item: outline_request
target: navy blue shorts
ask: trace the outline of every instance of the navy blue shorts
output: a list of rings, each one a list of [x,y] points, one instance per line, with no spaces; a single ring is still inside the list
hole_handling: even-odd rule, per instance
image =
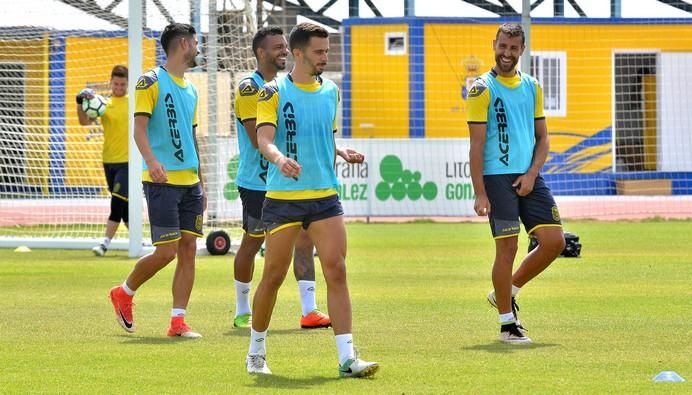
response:
[[[273,233],[279,230],[287,227],[301,225],[305,230],[313,222],[344,214],[338,195],[334,195],[325,198],[301,200],[281,200],[269,198],[265,199],[262,212],[262,221],[268,233]]]
[[[201,183],[189,186],[175,186],[171,185],[145,182],[143,184],[147,205],[153,246],[179,240],[182,232],[189,233],[199,237],[203,237],[203,197]]]
[[[500,238],[518,235],[520,231],[520,219],[529,235],[536,229],[543,226],[562,226],[557,206],[550,190],[539,173],[536,178],[533,190],[526,196],[520,197],[511,183],[522,174],[505,174],[501,175],[484,175],[484,183],[487,195],[491,206],[489,218],[492,233],[494,238]]]
[[[241,187],[237,187],[239,192],[242,204],[243,212],[242,211],[243,221],[242,226],[244,231],[250,236],[255,237],[264,237],[265,228],[262,222],[262,208],[264,203],[266,192],[262,191],[252,190]]]
[[[104,163],[103,166],[109,192],[114,196],[126,201],[128,200],[128,163]]]

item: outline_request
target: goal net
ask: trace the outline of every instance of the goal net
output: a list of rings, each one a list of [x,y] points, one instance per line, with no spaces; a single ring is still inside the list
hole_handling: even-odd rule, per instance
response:
[[[524,70],[537,78],[543,89],[543,109],[547,122],[551,147],[542,175],[553,192],[563,217],[604,219],[656,217],[692,218],[692,136],[689,132],[692,100],[692,19],[622,19],[532,18],[526,56],[530,56],[529,67]],[[366,147],[372,147],[369,157],[369,183],[358,179],[360,172],[347,172],[342,179],[348,192],[364,186],[368,191],[362,199],[345,203],[344,211],[376,215],[474,217],[469,160],[468,99],[473,81],[496,64],[492,47],[500,23],[519,19],[418,17],[409,19],[351,19],[344,22],[343,134],[353,139],[367,139]],[[506,149],[510,158],[515,151],[510,140]],[[429,200],[420,191],[428,184]]]
[[[33,247],[92,248],[103,236],[110,208],[110,199],[102,165],[103,131],[100,121],[88,126],[80,126],[76,110],[75,96],[81,89],[90,88],[107,98],[110,94],[110,71],[117,64],[128,65],[128,2],[65,2],[58,0],[42,0],[18,4],[21,24],[5,18],[0,26],[0,246],[26,245]],[[170,22],[192,23],[197,29],[203,61],[201,65],[185,74],[196,86],[200,95],[198,106],[198,140],[210,206],[206,214],[205,231],[222,228],[237,235],[241,212],[234,179],[237,166],[237,145],[232,100],[237,80],[255,67],[251,49],[251,40],[256,25],[254,10],[249,1],[204,2],[205,9],[196,2],[166,0],[153,2],[143,0],[142,71],[147,70],[166,61],[158,40],[161,30]],[[121,225],[111,248],[128,248],[128,230]],[[130,191],[130,199],[142,199],[140,190]],[[143,225],[143,241],[148,242],[148,226]],[[145,202],[142,220],[147,219]]]
[[[542,84],[551,149],[542,173],[556,196],[563,218],[595,218],[692,217],[692,134],[688,133],[692,120],[692,24],[689,19],[532,19],[530,34],[528,71]],[[338,144],[353,147],[367,154],[362,166],[335,162],[346,216],[410,218],[423,217],[475,218],[468,155],[467,100],[472,82],[495,64],[491,44],[502,18],[345,18],[330,37],[330,58],[326,76],[341,86]],[[110,206],[101,161],[103,135],[100,125],[79,126],[73,97],[86,86],[108,96],[110,71],[115,64],[128,64],[128,2],[38,0],[15,3],[16,17],[0,21],[0,246],[22,245],[88,248],[102,237]],[[235,182],[238,161],[233,96],[238,81],[256,67],[250,44],[257,25],[257,1],[142,0],[143,26],[141,60],[144,71],[166,60],[157,38],[170,21],[191,23],[198,28],[203,64],[185,74],[200,91],[198,139],[209,205],[204,230],[225,229],[236,239],[240,232],[241,208]],[[293,0],[262,2],[261,23],[282,24],[287,33],[309,6]],[[114,247],[127,245],[128,231],[121,226]],[[141,190],[130,191],[130,199],[142,199]],[[143,239],[148,240],[146,223]]]

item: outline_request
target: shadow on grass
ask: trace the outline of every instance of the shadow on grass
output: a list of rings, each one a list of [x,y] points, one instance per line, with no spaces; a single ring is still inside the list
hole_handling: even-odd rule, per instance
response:
[[[509,344],[496,341],[488,344],[480,344],[471,346],[463,347],[464,350],[481,351],[485,351],[491,353],[507,353],[520,352],[523,350],[528,350],[560,346],[560,344],[548,343],[517,344]]]
[[[254,380],[254,384],[248,384],[247,387],[254,388],[270,388],[275,389],[279,388],[286,389],[317,389],[315,387],[339,380],[339,377],[326,377],[316,376],[309,378],[291,378],[279,375],[273,374],[271,375],[253,375]]]
[[[202,339],[197,339],[178,337],[159,336],[155,337],[147,336],[136,336],[120,335],[119,337],[123,339],[122,344],[172,344],[184,342],[194,342]]]
[[[318,331],[321,329],[313,329],[307,330],[299,328],[283,329],[273,329],[269,328],[268,332],[268,336],[281,335],[290,335],[299,333],[304,332],[309,332]],[[223,336],[248,337],[250,334],[250,328],[238,328],[227,331]],[[325,328],[327,329],[331,332],[331,328]]]

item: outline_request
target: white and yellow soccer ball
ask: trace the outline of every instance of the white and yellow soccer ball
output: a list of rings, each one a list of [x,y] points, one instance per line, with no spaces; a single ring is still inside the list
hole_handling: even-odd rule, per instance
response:
[[[89,118],[93,119],[97,118],[101,116],[105,113],[106,109],[107,103],[106,99],[102,96],[97,94],[90,99],[85,98],[82,102],[82,110],[86,113]]]

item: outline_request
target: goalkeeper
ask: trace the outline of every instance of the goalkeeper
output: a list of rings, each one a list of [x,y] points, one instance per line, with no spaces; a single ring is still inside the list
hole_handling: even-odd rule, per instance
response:
[[[104,256],[116,232],[121,221],[127,226],[128,222],[128,97],[127,93],[128,83],[128,68],[119,64],[112,69],[110,83],[111,95],[107,100],[106,110],[101,117],[104,135],[102,158],[104,171],[109,192],[111,193],[110,212],[107,222],[103,241],[92,249],[93,253],[97,256]],[[76,97],[77,105],[77,113],[80,125],[86,126],[95,123],[96,119],[90,119],[82,108],[83,101],[93,98],[96,92],[88,88],[81,91]]]

